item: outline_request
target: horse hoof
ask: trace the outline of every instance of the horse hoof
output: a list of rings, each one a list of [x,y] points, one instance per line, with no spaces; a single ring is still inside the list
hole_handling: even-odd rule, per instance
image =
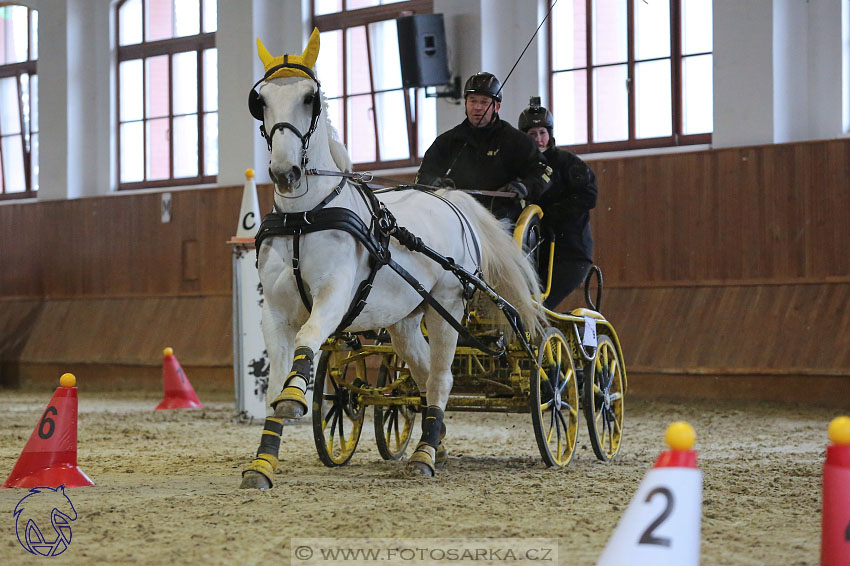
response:
[[[262,474],[258,472],[248,470],[243,473],[242,481],[240,485],[240,489],[253,489],[266,490],[272,487],[271,482]]]
[[[434,477],[434,470],[429,466],[423,462],[413,461],[409,461],[405,470],[405,475],[408,477],[415,478],[424,477],[429,478]]]
[[[302,405],[296,401],[286,400],[279,401],[275,407],[274,418],[298,419],[304,416],[306,410],[303,405]]]
[[[435,456],[435,467],[438,469],[443,469],[446,467],[448,459],[448,451],[445,447],[442,441],[438,446]]]

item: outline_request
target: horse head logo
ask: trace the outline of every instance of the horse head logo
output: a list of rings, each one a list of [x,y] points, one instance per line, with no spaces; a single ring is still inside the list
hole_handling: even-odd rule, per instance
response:
[[[72,539],[71,522],[77,520],[77,513],[65,490],[65,486],[61,484],[58,488],[42,487],[33,488],[18,503],[14,511],[17,538],[22,547],[32,554],[43,556],[56,556],[63,553],[68,547]],[[53,530],[52,535],[49,530],[43,531],[42,526],[46,529],[48,522]]]

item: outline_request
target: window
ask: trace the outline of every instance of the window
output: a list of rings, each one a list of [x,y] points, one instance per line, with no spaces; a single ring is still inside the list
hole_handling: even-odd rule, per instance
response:
[[[218,171],[218,105],[216,31],[216,0],[122,0],[117,6],[118,98],[118,167],[119,189],[171,186],[215,182]]]
[[[0,199],[22,198],[35,196],[38,186],[38,82],[36,73],[38,25],[38,11],[19,5],[1,5],[0,10]]]
[[[550,23],[551,110],[555,118],[554,136],[558,143],[581,153],[601,151],[706,143],[710,143],[713,126],[712,31],[712,0],[562,0],[553,8]]]
[[[358,170],[416,165],[436,136],[436,99],[426,97],[424,88],[403,88],[395,19],[403,15],[433,13],[433,0],[313,0],[314,25],[321,31],[321,46],[317,66],[317,74],[327,98],[330,121],[337,128]]]

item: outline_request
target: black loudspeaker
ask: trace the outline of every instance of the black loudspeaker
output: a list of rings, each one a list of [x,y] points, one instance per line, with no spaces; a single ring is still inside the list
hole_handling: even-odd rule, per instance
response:
[[[443,14],[423,14],[403,17],[396,19],[402,80],[404,88],[444,85],[450,82]]]

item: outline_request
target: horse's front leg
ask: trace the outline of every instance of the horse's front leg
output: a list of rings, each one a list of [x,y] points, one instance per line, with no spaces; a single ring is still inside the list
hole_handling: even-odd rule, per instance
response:
[[[299,418],[306,414],[308,407],[306,396],[306,390],[313,372],[315,353],[339,324],[349,307],[350,295],[350,282],[335,280],[317,290],[313,298],[313,307],[310,315],[306,322],[297,333],[294,340],[295,349],[290,372],[286,375],[281,392],[270,402],[274,410],[274,416],[278,418]]]

